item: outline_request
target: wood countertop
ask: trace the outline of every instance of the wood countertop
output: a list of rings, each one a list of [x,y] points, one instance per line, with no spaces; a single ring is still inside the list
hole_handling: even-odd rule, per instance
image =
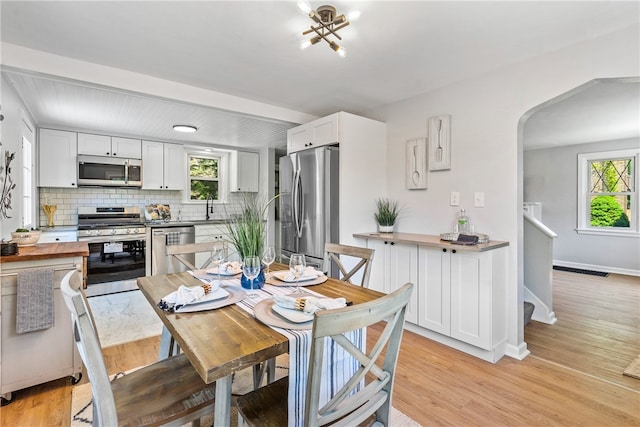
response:
[[[78,256],[89,256],[88,242],[58,242],[56,243],[43,243],[32,246],[18,248],[18,255],[0,256],[0,263],[14,262],[56,258],[64,258]]]
[[[440,240],[440,236],[409,233],[354,233],[353,237],[358,238],[380,240],[397,243],[412,244],[423,246],[435,247],[461,251],[482,252],[508,246],[510,242],[502,241],[497,241],[491,240],[487,243],[472,245],[466,245],[454,244],[449,241]]]

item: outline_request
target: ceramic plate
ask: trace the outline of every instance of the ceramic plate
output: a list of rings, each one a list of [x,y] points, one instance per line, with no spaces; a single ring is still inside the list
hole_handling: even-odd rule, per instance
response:
[[[272,306],[272,310],[276,313],[288,320],[295,323],[301,323],[308,322],[313,320],[313,315],[304,312],[299,310],[285,308],[278,305],[274,303]]]
[[[290,272],[286,270],[282,270],[278,271],[271,272],[272,276],[283,282],[295,285],[296,279],[291,280],[289,276],[290,276]],[[320,278],[327,278],[322,272],[320,275],[306,275],[301,276],[299,281],[302,282],[314,281]]]
[[[184,313],[202,311],[215,309],[227,306],[235,303],[245,298],[246,294],[245,290],[239,286],[227,285],[220,288],[216,291],[204,296],[202,300],[197,303],[190,304],[179,309],[175,313]],[[226,296],[215,297],[212,295],[222,295],[222,292],[226,293]],[[204,298],[208,298],[205,302]]]
[[[222,276],[234,276],[242,273],[242,268],[240,267],[236,267],[231,270],[231,271],[227,270],[223,270],[220,274]],[[217,277],[218,271],[218,267],[213,267],[215,268],[207,269],[205,272],[210,275],[216,275]]]
[[[254,315],[258,320],[267,325],[285,329],[300,330],[311,330],[313,325],[312,318],[308,321],[303,323],[296,323],[288,320],[280,315],[276,314],[273,309],[274,305],[275,305],[273,299],[269,298],[261,301],[257,303],[254,309]]]

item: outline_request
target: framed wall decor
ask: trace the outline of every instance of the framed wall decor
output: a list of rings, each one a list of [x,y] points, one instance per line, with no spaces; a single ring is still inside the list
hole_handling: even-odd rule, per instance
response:
[[[406,144],[406,178],[407,188],[410,190],[423,189],[427,188],[427,138],[418,138],[416,139],[408,140]]]
[[[429,157],[429,171],[448,170],[451,168],[451,115],[446,114],[432,117],[428,120]]]

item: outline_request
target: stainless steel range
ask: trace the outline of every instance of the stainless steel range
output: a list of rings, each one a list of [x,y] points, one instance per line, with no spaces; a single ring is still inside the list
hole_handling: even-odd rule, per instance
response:
[[[140,207],[82,207],[78,209],[78,241],[88,242],[90,253],[87,264],[87,285],[133,279],[145,276],[145,256],[146,246],[145,227],[141,214]]]

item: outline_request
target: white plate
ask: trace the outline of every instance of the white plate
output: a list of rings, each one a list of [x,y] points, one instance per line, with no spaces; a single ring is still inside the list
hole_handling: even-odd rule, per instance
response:
[[[284,282],[291,283],[296,283],[296,279],[291,280],[286,276],[290,276],[290,272],[286,270],[281,270],[279,271],[275,271],[271,274],[278,279]],[[318,275],[302,275],[299,280],[301,282],[305,281],[314,280],[318,278],[323,276],[323,273]]]
[[[313,320],[313,315],[297,310],[285,308],[278,305],[274,303],[272,307],[272,310],[286,319],[292,322],[297,323],[303,323],[308,322]]]
[[[234,276],[242,273],[242,269],[241,267],[237,267],[237,268],[232,269],[230,273],[228,270],[224,270],[219,274],[222,276]],[[210,275],[218,275],[218,267],[213,267],[215,268],[207,269],[205,272]]]

